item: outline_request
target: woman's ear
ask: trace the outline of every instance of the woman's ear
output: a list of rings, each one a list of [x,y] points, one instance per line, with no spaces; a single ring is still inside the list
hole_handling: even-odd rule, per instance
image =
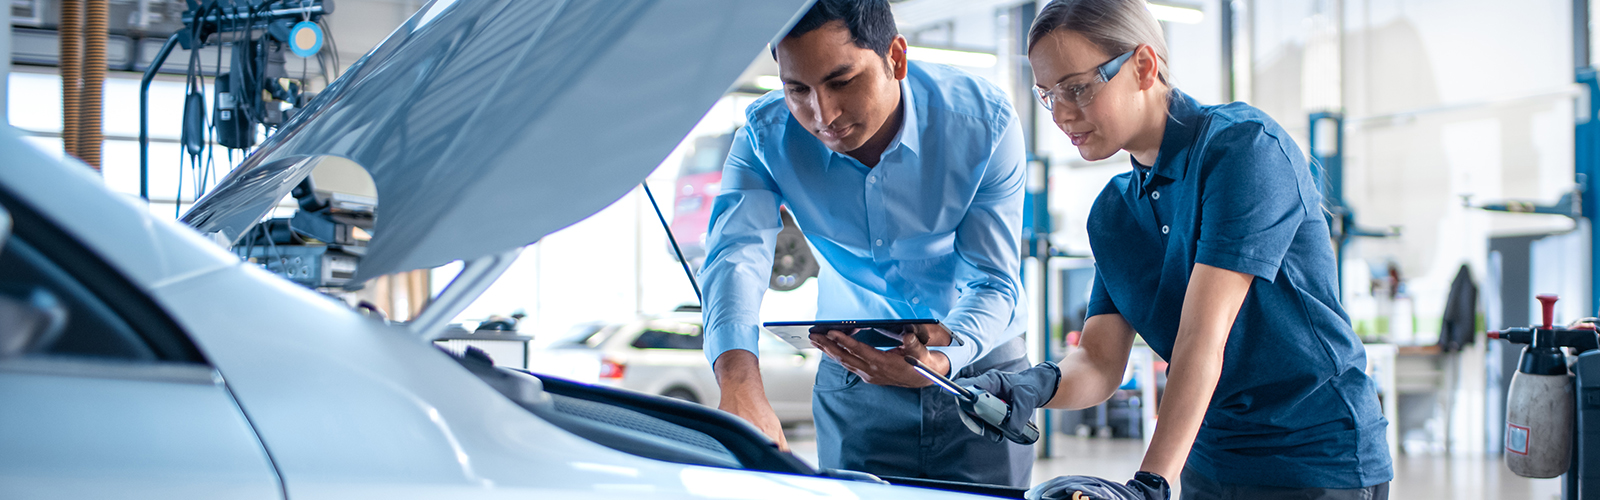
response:
[[[1160,61],[1152,47],[1148,45],[1141,45],[1135,49],[1133,59],[1140,91],[1148,90],[1158,83],[1162,83],[1160,77]]]

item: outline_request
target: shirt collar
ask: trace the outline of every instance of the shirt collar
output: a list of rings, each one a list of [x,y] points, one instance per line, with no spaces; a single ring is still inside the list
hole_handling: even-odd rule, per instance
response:
[[[1142,169],[1147,168],[1149,174],[1173,180],[1184,179],[1189,162],[1187,158],[1190,154],[1203,110],[1192,98],[1180,91],[1173,89],[1169,97],[1168,117],[1155,166],[1146,167],[1134,161],[1135,166]],[[1150,175],[1146,175],[1145,184],[1148,184]]]
[[[921,124],[918,118],[917,106],[911,88],[909,75],[900,81],[903,114],[901,127],[894,140],[885,151],[889,152],[894,150],[896,146],[902,146],[912,153],[920,156],[920,132]]]

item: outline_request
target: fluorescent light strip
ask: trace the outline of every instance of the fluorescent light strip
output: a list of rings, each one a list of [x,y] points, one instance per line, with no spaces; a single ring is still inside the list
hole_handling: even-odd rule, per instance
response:
[[[981,68],[992,68],[997,64],[998,60],[996,56],[988,53],[941,49],[926,47],[910,46],[907,50],[907,58],[914,60],[957,66],[961,66]]]
[[[782,81],[778,76],[768,75],[760,75],[755,78],[754,85],[758,88],[769,91],[778,89],[783,86]]]
[[[1185,7],[1152,3],[1147,3],[1146,7],[1158,21],[1165,21],[1186,24],[1198,24],[1204,19],[1204,13],[1200,9],[1189,7]]]

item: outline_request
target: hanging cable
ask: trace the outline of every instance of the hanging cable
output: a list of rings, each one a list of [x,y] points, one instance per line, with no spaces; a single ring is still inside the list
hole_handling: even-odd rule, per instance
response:
[[[701,290],[691,269],[672,233],[670,226],[664,217],[646,181],[641,184],[665,231],[676,255],[693,288],[698,300],[703,306],[704,302]]]

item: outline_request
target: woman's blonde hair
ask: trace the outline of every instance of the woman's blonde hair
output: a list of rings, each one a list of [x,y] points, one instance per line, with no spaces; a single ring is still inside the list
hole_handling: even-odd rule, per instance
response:
[[[1147,9],[1145,0],[1053,0],[1040,11],[1030,30],[1027,47],[1029,52],[1045,37],[1059,30],[1070,30],[1083,36],[1109,56],[1114,57],[1132,50],[1141,44],[1151,46],[1160,61],[1158,71],[1159,79],[1169,86],[1168,51],[1161,26]]]

